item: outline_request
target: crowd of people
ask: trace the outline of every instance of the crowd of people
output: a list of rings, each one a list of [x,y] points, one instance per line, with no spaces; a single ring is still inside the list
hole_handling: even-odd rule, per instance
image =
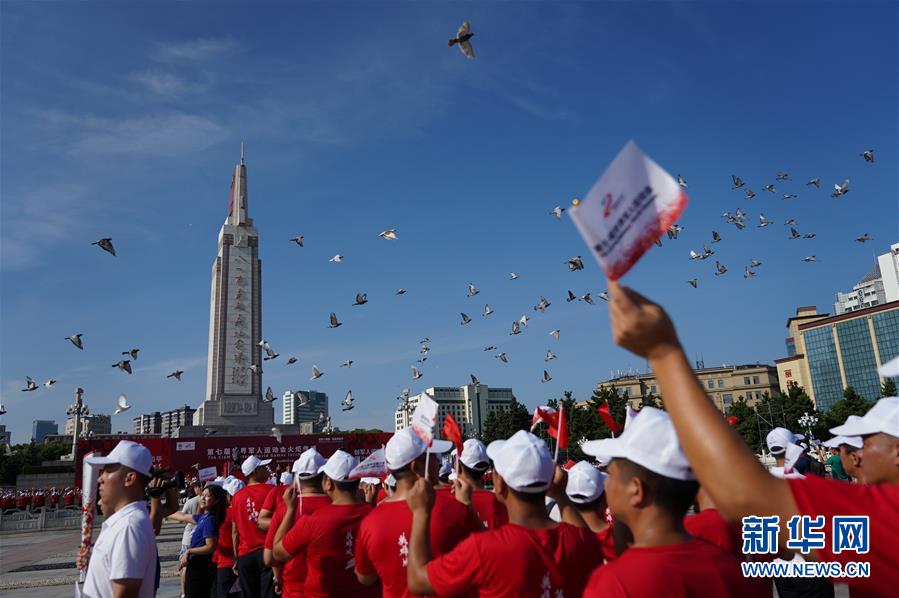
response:
[[[429,444],[409,427],[394,434],[383,449],[388,476],[353,480],[356,458],[340,449],[326,459],[314,447],[301,454],[290,470],[273,479],[268,461],[251,455],[242,462],[241,475],[195,485],[196,495],[181,506],[176,488],[154,496],[146,507],[145,489],[163,483],[150,477],[150,454],[143,446],[124,440],[106,457],[91,457],[100,468],[100,504],[107,516],[87,566],[84,596],[155,596],[160,571],[154,537],[164,517],[186,524],[179,564],[183,572],[186,597],[308,597],[503,596],[567,597],[586,596],[772,596],[775,585],[779,596],[833,596],[833,583],[848,583],[852,598],[893,595],[899,584],[899,397],[882,398],[867,414],[834,428],[819,457],[831,470],[831,479],[816,475],[802,438],[783,427],[772,430],[765,441],[777,464],[769,471],[709,402],[679,343],[674,326],[662,308],[632,290],[610,282],[610,310],[614,342],[648,360],[663,390],[665,411],[648,407],[631,414],[617,438],[587,441],[580,447],[591,460],[558,465],[545,442],[524,429],[486,446],[476,439],[466,439],[453,466],[441,457],[454,449],[452,442],[436,440]],[[869,562],[869,577],[826,578],[752,577],[745,574],[743,564],[770,561]],[[834,517],[868,518],[870,542],[854,551],[837,541]],[[747,550],[746,525],[758,519],[772,519],[776,538],[767,551]],[[811,548],[795,544],[795,519],[801,515],[819,524],[821,543]],[[490,470],[492,490],[483,484]]]
[[[80,507],[81,503],[81,490],[73,487],[45,487],[26,489],[7,489],[0,492],[0,507],[3,511],[28,510],[34,510],[42,507],[49,508]]]

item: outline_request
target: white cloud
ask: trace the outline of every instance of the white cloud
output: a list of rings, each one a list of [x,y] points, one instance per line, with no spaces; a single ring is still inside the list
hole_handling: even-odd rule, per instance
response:
[[[154,55],[155,59],[162,62],[204,62],[218,57],[232,50],[235,46],[234,42],[229,39],[201,38],[193,40],[171,43],[160,47]]]
[[[159,95],[174,97],[179,95],[191,89],[193,86],[188,84],[187,81],[173,74],[157,71],[141,71],[128,74],[128,79],[140,84],[150,91]]]
[[[207,117],[176,111],[129,118],[111,118],[70,114],[57,111],[51,111],[40,114],[46,129],[60,134],[57,147],[68,147],[69,152],[82,156],[86,154],[139,154],[144,153],[165,157],[175,157],[207,149],[227,139],[230,134],[225,127]]]

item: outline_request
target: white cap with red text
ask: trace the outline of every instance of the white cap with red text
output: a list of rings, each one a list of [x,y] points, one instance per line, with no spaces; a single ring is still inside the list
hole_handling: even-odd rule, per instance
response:
[[[121,440],[106,457],[94,456],[89,456],[84,459],[85,462],[92,465],[98,465],[119,464],[127,467],[141,474],[149,477],[151,475],[152,457],[150,451],[142,445],[128,440]]]
[[[434,439],[430,448],[419,436],[415,434],[410,426],[395,433],[386,444],[385,451],[385,459],[388,469],[395,470],[402,468],[426,452],[433,454],[442,454],[450,450],[453,445],[450,441]]]
[[[244,460],[241,466],[241,470],[245,476],[250,476],[257,468],[268,465],[271,461],[271,459],[261,460],[257,457],[253,455]]]
[[[496,440],[487,445],[487,454],[494,463],[495,472],[514,490],[526,493],[537,493],[546,491],[552,482],[554,471],[554,463],[548,448],[542,439],[524,430],[520,430],[507,440]]]
[[[322,466],[326,463],[326,459],[319,453],[315,447],[312,447],[303,452],[294,462],[292,466],[292,472],[301,480],[308,479],[317,476]]]
[[[682,449],[669,415],[664,411],[650,407],[644,407],[639,412],[639,416],[633,418],[629,426],[617,438],[588,441],[582,444],[581,448],[584,453],[593,456],[601,456],[626,459],[662,476],[679,480],[695,480],[696,478]]]
[[[585,504],[590,503],[598,499],[604,493],[604,484],[608,474],[599,471],[586,461],[581,461],[572,466],[568,471],[568,478],[566,486],[566,493],[571,501],[580,504]]]

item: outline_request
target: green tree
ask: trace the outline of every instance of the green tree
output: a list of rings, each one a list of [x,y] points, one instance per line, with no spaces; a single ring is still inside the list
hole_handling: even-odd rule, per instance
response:
[[[487,444],[498,439],[506,439],[513,435],[517,430],[530,429],[531,415],[526,407],[513,398],[508,408],[491,411],[485,421],[481,440]]]
[[[3,484],[14,485],[17,476],[27,467],[39,466],[45,461],[57,460],[63,455],[71,453],[71,445],[63,442],[55,442],[44,444],[22,444],[11,447],[11,455],[0,454],[0,480]]]
[[[761,440],[759,436],[758,420],[758,416],[755,410],[745,400],[743,396],[739,396],[737,400],[730,405],[726,412],[726,417],[734,416],[738,418],[738,422],[734,427],[750,448],[755,452],[761,452]]]
[[[814,403],[801,386],[793,384],[789,386],[787,394],[776,392],[773,396],[766,392],[756,407],[757,413],[767,417],[773,416],[775,426],[783,426],[795,433],[801,433],[805,434],[806,430],[799,424],[799,420],[807,413],[818,418],[818,423],[812,431],[815,438],[825,438],[827,434],[827,428],[822,415],[815,407]]]
[[[832,405],[824,417],[827,429],[843,424],[850,415],[862,416],[873,406],[872,402],[861,397],[851,386],[844,389],[843,398]]]
[[[886,378],[881,387],[880,397],[890,397],[897,396],[897,388],[895,380],[892,378]]]

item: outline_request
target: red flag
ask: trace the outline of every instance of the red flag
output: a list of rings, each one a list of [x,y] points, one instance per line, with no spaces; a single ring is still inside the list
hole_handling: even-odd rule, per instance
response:
[[[738,421],[740,421],[738,417],[733,415],[726,418],[729,425],[734,426],[740,422]]]
[[[612,417],[609,404],[606,402],[599,406],[597,410],[609,429],[613,434],[617,434],[621,432],[623,428],[623,426],[615,421]]]
[[[458,455],[461,455],[463,448],[463,442],[462,433],[460,427],[454,418],[451,413],[447,413],[445,419],[442,429],[442,433],[445,438],[452,441],[455,446]]]
[[[557,448],[568,449],[568,430],[566,413],[564,407],[561,407],[559,411],[557,435],[555,437],[557,440]]]
[[[547,424],[549,429],[548,432],[550,436],[555,438],[557,436],[558,418],[558,413],[554,408],[546,406],[538,406],[535,410],[532,420],[531,433],[542,422]]]

